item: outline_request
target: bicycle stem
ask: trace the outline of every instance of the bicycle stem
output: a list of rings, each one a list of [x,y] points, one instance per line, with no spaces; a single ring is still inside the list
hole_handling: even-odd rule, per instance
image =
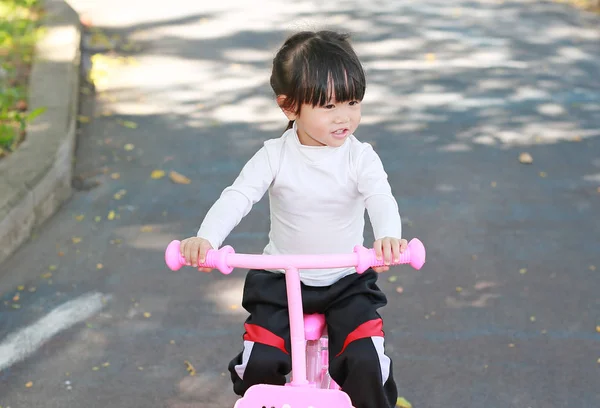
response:
[[[303,308],[301,294],[301,283],[298,269],[291,267],[286,269],[285,277],[288,302],[288,309],[290,324],[290,337],[292,365],[292,377],[289,386],[304,386],[308,384],[306,369],[305,340],[303,318]]]

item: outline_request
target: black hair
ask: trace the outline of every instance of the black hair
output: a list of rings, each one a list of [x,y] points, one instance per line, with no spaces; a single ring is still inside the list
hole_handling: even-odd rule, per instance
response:
[[[302,104],[310,104],[314,107],[325,105],[333,96],[337,102],[343,102],[355,100],[361,101],[364,96],[366,85],[365,75],[361,64],[349,41],[349,35],[325,30],[316,32],[305,31],[294,34],[287,39],[274,58],[270,84],[276,96],[283,95],[287,96],[281,107],[288,110],[294,110],[298,115]],[[288,130],[293,126],[293,120],[288,123]]]

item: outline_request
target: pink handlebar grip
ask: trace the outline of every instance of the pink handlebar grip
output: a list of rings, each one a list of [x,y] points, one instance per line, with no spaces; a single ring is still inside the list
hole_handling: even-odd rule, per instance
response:
[[[425,264],[426,252],[423,244],[418,238],[413,238],[408,244],[407,249],[401,254],[398,262],[392,262],[391,265],[405,264],[409,264],[418,271]],[[377,260],[375,249],[368,249],[358,244],[353,250],[358,254],[358,263],[356,267],[358,274],[362,273],[369,268],[372,267],[384,266],[385,264],[384,260]]]
[[[230,246],[225,246],[218,250],[208,250],[205,263],[198,267],[203,267],[216,268],[224,274],[228,274],[232,272],[233,268],[227,264],[227,255],[235,253],[233,248]],[[180,248],[180,240],[173,240],[167,247],[165,253],[165,261],[167,265],[171,270],[176,271],[180,269],[181,267],[186,265],[186,259],[181,255]]]

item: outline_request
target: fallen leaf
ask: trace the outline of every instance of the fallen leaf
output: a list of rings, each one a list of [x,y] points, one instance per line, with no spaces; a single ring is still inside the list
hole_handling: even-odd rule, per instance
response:
[[[109,220],[114,220],[115,216],[115,211],[113,211],[111,210],[108,215],[107,218]]]
[[[115,180],[120,178],[120,174],[118,173],[112,173],[111,176],[111,178]]]
[[[20,299],[20,294],[18,293],[14,295],[12,300],[15,302],[18,302]]]
[[[58,254],[59,257],[62,257],[66,254],[62,251],[59,251]]]
[[[390,282],[396,282],[398,278],[396,277],[398,276],[393,275],[389,277],[388,280]]]
[[[134,145],[130,143],[129,143],[124,146],[124,150],[129,151],[135,150],[134,149]]]
[[[110,364],[109,362],[106,362],[102,364],[103,367],[107,367],[111,365]]]
[[[491,187],[495,188],[497,186],[497,182],[493,181],[491,183]]]
[[[154,170],[153,172],[152,170],[151,177],[153,179],[160,179],[164,177],[165,176],[165,172],[162,170]]]
[[[519,155],[519,162],[523,164],[531,164],[533,163],[533,159],[532,157],[529,153],[525,152],[524,152]]]
[[[30,381],[25,384],[25,385],[27,388],[31,388],[33,386],[33,382]]]
[[[170,340],[170,344],[173,345],[175,344],[175,341],[174,340]]]
[[[102,263],[98,263],[97,266],[97,268],[98,270],[103,269],[103,265]]]
[[[403,293],[404,290],[403,287],[399,286],[396,288],[396,292],[400,294]]]
[[[82,240],[82,238],[80,237],[72,237],[72,242],[73,244],[77,244],[81,242]]]
[[[52,273],[50,272],[48,272],[43,274],[42,273],[41,278],[46,279],[48,279],[52,277]]]
[[[147,312],[143,312],[145,313],[143,314],[145,318],[149,318],[151,317],[151,313]]]
[[[32,292],[36,292],[36,287],[30,287],[29,290],[29,292],[34,293]]]
[[[404,398],[402,397],[398,397],[396,403],[396,407],[405,408],[412,408],[412,404]]]
[[[596,266],[594,265],[590,265],[589,268],[589,270],[594,271],[596,270]]]
[[[80,215],[75,216],[76,221],[80,222],[81,221],[85,218],[85,215],[82,214]]]
[[[88,116],[78,115],[78,117],[77,118],[80,123],[88,123],[90,122],[90,118]]]
[[[152,226],[144,226],[140,228],[140,231],[143,232],[152,232],[153,228]]]
[[[460,287],[456,287],[456,291],[458,292],[462,292],[463,288],[459,286]]]
[[[134,121],[120,120],[120,119],[116,121],[123,126],[127,128],[134,129],[138,127],[137,123],[133,122]]]
[[[189,361],[185,360],[184,363],[186,366],[186,370],[189,372],[190,376],[194,376],[196,375],[196,371],[192,364]]]
[[[536,317],[535,316],[531,316],[530,319],[531,322],[535,322],[536,321]]]
[[[190,184],[191,180],[185,176],[179,173],[174,171],[170,171],[169,176],[171,180],[172,181],[178,184]]]
[[[115,193],[113,197],[117,200],[120,200],[126,194],[126,190],[122,189]]]
[[[94,219],[95,222],[100,222],[102,218],[100,216],[96,216]]]
[[[596,332],[600,333],[600,325],[597,325],[596,328]]]
[[[514,343],[511,343],[508,345],[510,348],[514,348],[515,346],[515,344]]]
[[[15,309],[20,309],[21,306],[17,304],[12,304],[12,307]]]
[[[94,371],[98,371],[99,369],[100,368],[96,366],[91,369]]]
[[[25,289],[25,286],[21,285],[20,285],[16,288],[20,291],[21,291]]]
[[[527,269],[525,268],[521,268],[519,271],[520,274],[524,274],[527,273]]]
[[[547,173],[542,171],[540,172],[539,173],[540,177],[544,178],[547,177]]]

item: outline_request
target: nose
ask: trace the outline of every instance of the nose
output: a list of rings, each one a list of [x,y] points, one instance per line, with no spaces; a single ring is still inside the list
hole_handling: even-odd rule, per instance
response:
[[[345,111],[347,110],[340,110],[336,116],[335,119],[335,123],[338,124],[342,124],[348,122],[349,122],[350,118],[349,114]]]

